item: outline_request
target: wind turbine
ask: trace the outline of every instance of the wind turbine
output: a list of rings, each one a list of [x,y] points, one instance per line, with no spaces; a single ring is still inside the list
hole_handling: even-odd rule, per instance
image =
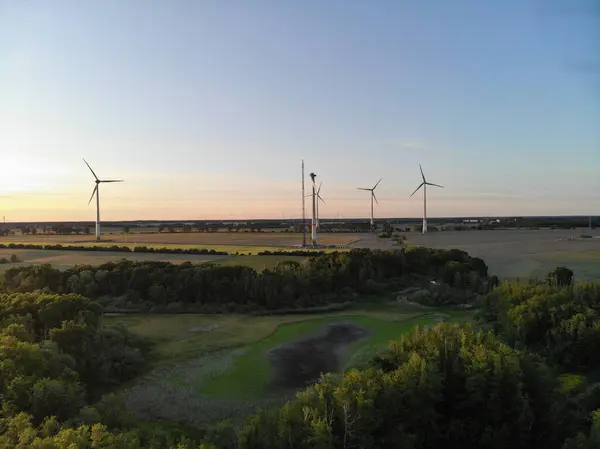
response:
[[[316,201],[316,196],[315,179],[317,175],[313,173],[309,173],[312,180],[312,224],[311,222],[312,227],[311,238],[313,247],[318,245],[317,237],[317,229],[316,206],[317,208]]]
[[[426,188],[428,185],[443,188],[443,186],[427,182],[422,169],[421,165],[419,164],[420,169],[423,181],[415,190],[410,196],[411,197],[423,186],[423,196],[424,200],[423,211],[423,226],[422,233],[425,234],[428,232],[427,227],[427,205]]]
[[[317,229],[320,229],[319,218],[319,201],[323,202],[323,204],[326,204],[322,197],[320,196],[320,192],[322,184],[322,181],[321,181],[318,188],[316,192],[316,225]]]
[[[379,184],[383,178],[379,178],[381,179],[375,184],[373,188],[356,188],[359,190],[370,191],[371,193],[371,210],[370,221],[370,225],[371,233],[374,229],[374,210],[373,199],[378,204],[377,198],[376,197],[374,193],[374,191]]]
[[[100,180],[85,159],[83,160],[93,175],[95,179],[95,187],[93,191],[89,201],[88,200],[88,205],[90,204],[95,194],[96,196],[96,224],[95,222],[96,228],[95,232],[96,234],[96,240],[100,240],[101,236],[100,225],[100,208],[99,191],[99,187],[100,183],[106,183],[125,182],[122,180]]]
[[[319,221],[319,201],[320,201],[325,204],[327,204],[326,203],[320,195],[321,185],[322,187],[322,182],[320,182],[319,186],[315,193],[316,197],[316,226],[318,230],[320,228]],[[313,196],[311,195],[307,195],[306,197]]]

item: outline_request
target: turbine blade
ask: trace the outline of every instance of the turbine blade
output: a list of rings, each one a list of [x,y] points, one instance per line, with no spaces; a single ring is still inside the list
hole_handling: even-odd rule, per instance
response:
[[[318,199],[321,200],[325,205],[326,203],[321,196],[317,194]]]
[[[367,188],[357,188],[358,190],[371,191],[371,189]]]
[[[420,163],[419,165],[420,171],[422,176],[423,182],[426,182],[424,174]]]
[[[424,184],[425,186],[425,183],[421,183],[410,196],[411,198]]]
[[[317,192],[317,196],[318,195],[321,189],[322,183],[322,181],[321,181],[318,188],[316,194]]]
[[[91,167],[87,162],[86,160],[82,158],[84,162],[88,167],[89,169],[92,173],[96,180],[98,180],[98,177],[97,176]]]
[[[90,198],[88,202],[88,206],[90,204],[93,198],[97,191],[98,187],[97,183]]]
[[[380,179],[375,185],[372,189],[373,190],[377,189],[376,188],[379,184],[383,178],[380,178]]]
[[[378,204],[378,201],[374,192],[375,191],[372,191],[372,195],[376,203]]]
[[[98,182],[105,183],[111,183],[120,182],[124,182],[124,180],[102,180]]]
[[[444,186],[431,183],[425,183],[428,185],[434,186],[442,188],[444,188]]]

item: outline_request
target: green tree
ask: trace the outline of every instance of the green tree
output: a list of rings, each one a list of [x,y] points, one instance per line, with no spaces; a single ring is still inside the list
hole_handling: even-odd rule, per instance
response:
[[[573,277],[574,275],[573,271],[568,268],[560,266],[556,268],[548,273],[547,278],[548,282],[553,285],[566,286],[571,285],[573,281]]]

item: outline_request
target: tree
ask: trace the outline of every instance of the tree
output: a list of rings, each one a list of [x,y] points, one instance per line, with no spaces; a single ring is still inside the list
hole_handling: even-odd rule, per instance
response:
[[[548,283],[555,285],[564,286],[571,285],[573,281],[573,277],[574,275],[573,271],[565,267],[559,266],[553,270],[548,273],[547,278]]]
[[[130,230],[130,226],[123,226],[123,233],[126,234],[130,234],[131,228]]]

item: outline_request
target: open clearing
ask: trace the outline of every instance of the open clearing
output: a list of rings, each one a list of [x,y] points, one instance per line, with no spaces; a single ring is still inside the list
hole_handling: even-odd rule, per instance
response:
[[[154,356],[157,364],[153,370],[122,392],[129,408],[141,419],[174,421],[196,426],[206,422],[228,418],[237,419],[262,407],[281,402],[307,383],[316,380],[321,372],[336,371],[355,366],[386,347],[388,342],[418,325],[429,326],[442,319],[452,321],[466,321],[471,317],[467,311],[442,312],[433,309],[398,306],[380,308],[360,308],[327,314],[259,317],[240,316],[184,315],[116,316],[106,318],[109,323],[125,325],[131,331],[155,341]]]

